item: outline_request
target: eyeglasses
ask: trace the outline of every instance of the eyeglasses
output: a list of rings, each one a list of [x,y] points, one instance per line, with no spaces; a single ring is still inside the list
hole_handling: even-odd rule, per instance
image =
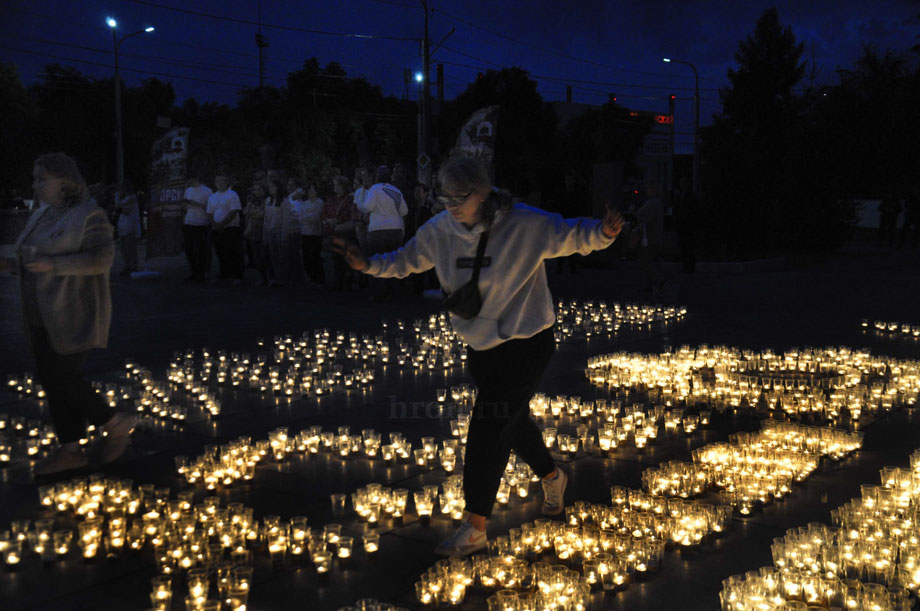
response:
[[[438,202],[447,207],[457,207],[464,204],[468,198],[472,195],[473,191],[471,191],[463,195],[451,196],[441,193],[440,191],[436,192],[436,198]]]

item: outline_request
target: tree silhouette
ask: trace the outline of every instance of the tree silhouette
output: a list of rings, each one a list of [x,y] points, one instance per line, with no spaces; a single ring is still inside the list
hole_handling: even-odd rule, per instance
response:
[[[830,176],[822,141],[816,141],[814,117],[803,98],[794,91],[804,74],[803,45],[797,42],[790,28],[782,26],[776,8],[768,8],[757,21],[754,33],[740,43],[735,57],[739,67],[728,71],[730,86],[720,91],[723,109],[710,127],[702,130],[706,218],[701,225],[708,233],[706,244],[718,247],[715,254],[734,257],[760,256],[778,251],[808,251],[832,248],[845,238],[852,221],[852,209],[841,203],[827,187]]]

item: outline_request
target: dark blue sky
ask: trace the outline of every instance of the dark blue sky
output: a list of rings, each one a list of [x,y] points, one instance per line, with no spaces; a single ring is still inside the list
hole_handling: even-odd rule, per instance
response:
[[[777,5],[782,23],[789,24],[810,55],[813,44],[819,83],[835,82],[837,67],[851,67],[865,43],[902,52],[918,42],[920,3],[915,0],[785,0],[776,3],[757,0],[703,0],[624,2],[594,0],[470,1],[431,0],[430,37],[434,46],[453,28],[457,29],[432,57],[445,65],[446,97],[458,95],[481,69],[520,65],[535,77],[544,100],[564,100],[566,83],[574,86],[574,101],[600,104],[614,91],[620,104],[633,108],[666,112],[668,93],[678,94],[675,122],[679,134],[678,151],[687,150],[692,122],[692,72],[688,67],[660,62],[663,55],[694,62],[700,72],[703,122],[719,109],[717,88],[724,85],[739,41],[752,33],[756,19],[767,6]],[[119,20],[119,31],[126,34],[154,24],[156,31],[129,39],[120,48],[120,62],[129,85],[149,75],[172,81],[179,103],[186,98],[232,103],[240,86],[258,84],[258,65],[254,25],[239,22],[258,20],[258,0],[4,0],[0,5],[0,59],[15,62],[25,83],[35,82],[48,62],[70,63],[85,73],[100,77],[112,74],[112,38],[104,19],[108,14]],[[337,60],[351,76],[363,76],[391,95],[404,94],[403,69],[421,69],[420,45],[412,40],[422,36],[423,13],[418,0],[348,0],[296,1],[262,0],[262,31],[269,41],[265,63],[266,83],[278,85],[307,58],[315,55],[322,65]],[[228,19],[188,14],[170,8],[206,13]],[[410,85],[410,98],[417,96],[417,85]]]

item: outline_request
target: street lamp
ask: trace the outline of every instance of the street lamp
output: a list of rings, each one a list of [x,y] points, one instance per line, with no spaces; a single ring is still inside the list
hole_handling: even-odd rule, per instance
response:
[[[692,184],[694,193],[698,195],[700,190],[700,163],[699,140],[700,105],[699,82],[698,73],[696,67],[690,62],[668,58],[663,58],[662,61],[666,63],[676,63],[689,66],[693,71],[695,79],[695,108],[694,131],[694,152],[692,174]]]
[[[152,25],[145,28],[118,38],[117,33],[117,20],[111,17],[106,17],[106,24],[111,28],[113,39],[114,71],[114,83],[116,130],[116,182],[121,183],[124,179],[124,159],[122,118],[120,77],[118,63],[118,51],[121,45],[126,39],[140,34],[153,32],[155,29]]]

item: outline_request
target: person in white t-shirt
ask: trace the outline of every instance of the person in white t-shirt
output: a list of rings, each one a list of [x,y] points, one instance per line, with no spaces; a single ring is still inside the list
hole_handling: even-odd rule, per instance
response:
[[[304,270],[309,278],[314,284],[325,285],[325,275],[322,260],[322,245],[323,237],[322,216],[324,204],[323,200],[319,198],[315,186],[311,183],[307,189],[307,198],[300,202],[298,213],[301,230],[301,247]]]
[[[353,184],[354,192],[353,201],[359,213],[359,217],[356,221],[355,226],[355,237],[359,246],[366,251],[367,245],[366,243],[368,215],[360,211],[359,205],[365,201],[370,188],[373,184],[370,174],[367,169],[360,167],[355,169],[355,175]]]
[[[207,236],[209,221],[207,210],[208,199],[213,192],[210,188],[202,184],[197,175],[189,178],[188,185],[183,196],[183,203],[187,209],[183,222],[184,247],[191,274],[185,281],[189,282],[204,282],[208,268],[210,253]]]
[[[116,189],[114,202],[119,214],[116,230],[124,263],[124,267],[119,275],[127,276],[138,269],[137,239],[141,236],[140,225],[140,216],[138,200],[127,180],[122,182]]]
[[[369,215],[367,239],[367,251],[372,254],[380,254],[397,250],[402,244],[405,226],[403,218],[408,214],[408,208],[402,192],[396,187],[389,183],[391,172],[388,166],[383,165],[378,167],[376,174],[377,183],[371,187],[363,201],[357,205],[359,210]],[[376,301],[387,300],[392,296],[396,282],[393,278],[375,283],[380,285],[372,299]]]
[[[230,183],[228,175],[219,175],[215,177],[216,191],[209,196],[206,210],[209,218],[220,267],[219,280],[231,279],[234,284],[240,284],[242,280],[243,264],[242,241],[240,215],[242,207],[238,196],[235,191],[229,188]]]

